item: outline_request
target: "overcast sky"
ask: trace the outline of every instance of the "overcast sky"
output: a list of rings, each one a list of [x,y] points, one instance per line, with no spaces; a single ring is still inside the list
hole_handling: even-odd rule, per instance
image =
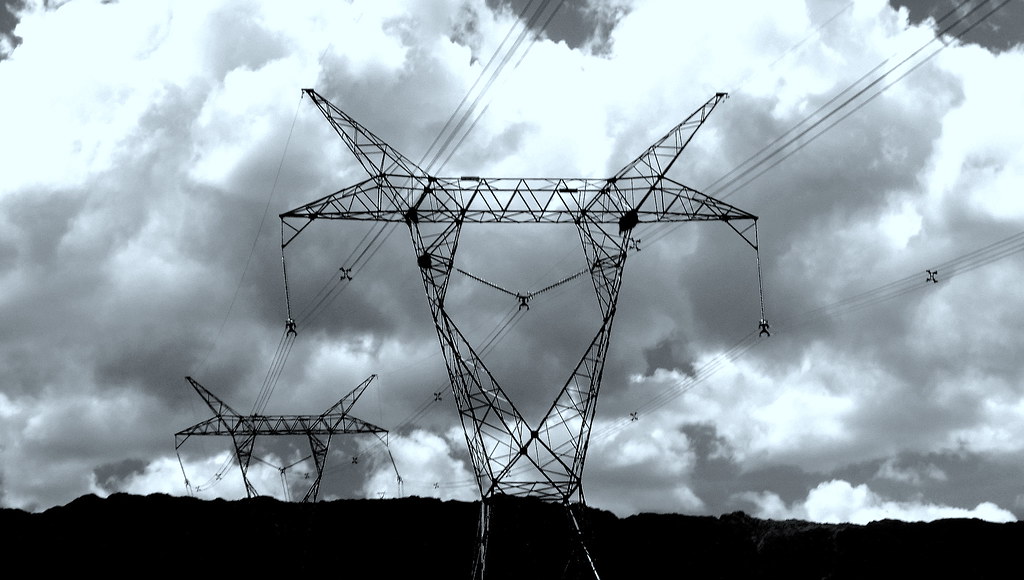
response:
[[[406,227],[391,226],[345,284],[338,277],[372,227],[348,222],[315,222],[286,248],[289,296],[299,333],[271,393],[265,390],[287,316],[278,214],[366,178],[364,172],[300,88],[312,87],[410,158],[426,165],[431,144],[468,94],[467,137],[455,137],[441,157],[444,175],[608,177],[719,91],[728,92],[671,172],[673,178],[758,215],[765,308],[773,336],[756,338],[760,309],[755,252],[722,222],[638,226],[640,245],[627,262],[584,482],[589,504],[623,515],[646,511],[717,515],[739,509],[760,517],[862,522],[886,517],[913,520],[967,516],[1002,521],[1024,516],[1024,311],[1020,308],[1024,214],[1024,84],[1012,81],[1024,70],[1024,1],[951,3],[820,0],[764,3],[595,0],[537,3],[480,0],[312,2],[78,2],[15,3],[0,15],[0,486],[0,505],[38,511],[90,493],[130,492],[238,498],[246,494],[227,439],[192,437],[175,454],[174,433],[212,416],[183,377],[192,376],[241,413],[251,412],[264,395],[266,413],[319,414],[372,373],[379,375],[351,412],[386,429],[402,486],[380,442],[368,435],[335,438],[321,497],[394,497],[400,494],[472,500],[479,496]],[[447,306],[473,343],[484,345],[506,315],[518,316],[484,358],[530,420],[536,420],[574,367],[601,320],[586,276],[534,297],[529,311],[518,312],[514,297],[456,273]],[[466,226],[455,266],[509,290],[534,291],[576,273],[585,265],[574,227]],[[299,437],[258,442],[250,477],[262,494],[300,498],[312,470]],[[337,294],[320,304],[316,293],[338,279]]]

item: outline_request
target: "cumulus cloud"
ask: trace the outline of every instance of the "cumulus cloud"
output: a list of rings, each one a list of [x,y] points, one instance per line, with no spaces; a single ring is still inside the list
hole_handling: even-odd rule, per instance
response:
[[[1021,50],[947,38],[932,58],[842,120],[739,190],[716,181],[854,84],[934,39],[934,23],[883,2],[711,3],[697,7],[666,1],[593,0],[560,10],[544,34],[529,36],[477,104],[471,130],[442,170],[453,175],[602,177],[612,174],[718,90],[731,93],[696,136],[670,176],[759,215],[761,281],[752,249],[724,224],[639,225],[640,249],[628,257],[585,480],[590,500],[623,513],[645,510],[716,513],[762,475],[789,514],[824,474],[858,470],[845,496],[837,483],[818,495],[862,507],[946,506],[950,501],[885,499],[869,490],[901,485],[936,494],[967,487],[1013,509],[1024,421],[1015,282],[1023,272],[1014,259],[990,266],[967,253],[1020,232],[1024,147],[1015,117],[1023,88],[1005,81],[1021,69]],[[0,496],[5,506],[43,508],[87,492],[185,490],[167,460],[172,433],[207,416],[182,376],[192,375],[241,412],[269,393],[268,412],[319,413],[372,372],[380,377],[353,413],[392,430],[390,442],[407,494],[473,498],[464,442],[407,233],[394,226],[340,294],[320,299],[374,230],[367,224],[315,223],[285,249],[290,295],[285,295],[277,215],[366,177],[300,89],[311,86],[412,159],[419,161],[481,74],[507,34],[523,30],[516,7],[482,0],[441,2],[259,3],[27,3],[0,37],[4,178],[0,188],[0,359],[8,374],[0,394]],[[590,281],[585,276],[536,298],[483,359],[531,422],[541,417],[600,323]],[[530,291],[586,268],[574,228],[467,228],[455,265],[504,288]],[[461,274],[450,281],[451,315],[475,344],[483,344],[518,305],[506,294]],[[333,471],[326,496],[403,494],[375,442],[340,444],[335,458],[367,453],[359,467]],[[854,311],[827,307],[910,275],[920,275],[921,287]],[[295,346],[280,368],[277,347],[289,314],[301,322]],[[964,254],[959,270],[942,268],[938,284],[924,284],[924,269]],[[759,281],[773,336],[751,342],[760,314]],[[189,472],[224,456],[212,449],[185,457]],[[971,469],[997,474],[999,483],[983,487],[964,476]],[[268,466],[259,485],[280,490],[280,473]],[[273,456],[286,463],[297,450],[274,447]],[[929,459],[912,465],[892,459],[909,455]],[[944,460],[953,451],[975,462]]]
[[[588,493],[589,500],[622,516],[648,511],[659,512],[701,513],[708,508],[704,501],[694,492],[692,478],[698,455],[688,434],[671,424],[646,429],[632,428],[632,422],[616,422],[606,420],[595,423],[588,476],[608,483],[602,488],[589,488]]]
[[[384,459],[378,460],[378,466],[363,484],[363,492],[366,497],[396,497],[404,495],[471,501],[479,498],[479,491],[471,470],[452,446],[463,444],[461,432],[449,432],[446,437],[422,430],[415,430],[408,434],[390,437],[388,448],[394,459],[394,466],[401,466],[398,472]]]
[[[231,451],[223,451],[218,454],[182,461],[172,457],[164,457],[151,461],[140,471],[131,474],[114,489],[105,488],[103,495],[115,491],[143,495],[155,493],[182,495],[186,482],[188,493],[202,499],[238,499],[247,496],[246,487],[234,455]],[[246,473],[246,477],[261,496],[273,497],[282,500],[298,500],[306,490],[292,490],[289,482],[275,466],[287,465],[291,462],[271,454],[252,463]],[[299,483],[305,480],[299,477]]]
[[[890,519],[914,522],[924,522],[948,518],[973,518],[996,522],[1011,522],[1017,519],[1011,512],[991,502],[983,502],[971,509],[930,503],[922,501],[899,502],[889,500],[875,493],[865,484],[854,486],[844,480],[833,480],[820,484],[809,492],[805,500],[787,506],[776,494],[769,492],[750,492],[740,496],[756,506],[754,514],[758,517],[774,519],[798,519],[823,523],[844,523],[864,524],[874,521]]]

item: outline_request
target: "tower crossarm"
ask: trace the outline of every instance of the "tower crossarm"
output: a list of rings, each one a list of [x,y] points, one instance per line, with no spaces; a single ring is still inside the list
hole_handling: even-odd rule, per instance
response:
[[[334,405],[327,410],[321,417],[325,417],[333,413],[336,414],[345,415],[350,411],[352,407],[373,380],[377,378],[377,375],[372,374],[350,392],[343,397]]]
[[[386,429],[349,415],[346,413],[334,412],[320,415],[250,415],[246,416],[230,415],[219,415],[176,433],[177,438],[195,435],[229,436],[240,435],[328,435],[362,433],[387,433]]]
[[[303,89],[303,93],[311,99],[370,176],[377,176],[387,174],[396,174],[425,177],[426,173],[413,162],[361,125],[354,119],[321,96],[313,89]]]
[[[192,436],[218,435],[219,436],[243,434],[253,431],[253,426],[247,418],[233,415],[217,415],[210,419],[201,422],[175,433],[176,448],[180,447],[185,440]]]
[[[344,413],[332,413],[330,414],[322,415],[313,422],[304,433],[324,435],[349,434],[360,433],[377,433],[384,434],[389,432],[385,429],[358,418],[350,416]]]
[[[228,415],[236,417],[240,417],[238,413],[196,380],[189,376],[185,378],[193,388],[200,396],[217,417]]]
[[[592,223],[620,223],[624,215],[631,212],[637,223],[658,222],[755,220],[756,216],[668,178],[663,178],[653,188],[643,176],[614,179],[525,178],[487,178],[481,177],[431,178],[424,181],[400,175],[381,175],[364,181],[282,214],[281,219],[291,230],[285,241],[285,246],[310,223],[316,219],[432,223],[576,223],[583,212]]]
[[[614,183],[624,180],[639,180],[643,185],[638,188],[635,184],[633,188],[645,190],[638,204],[633,204],[632,208],[636,208],[646,200],[647,196],[657,191],[672,166],[680,156],[695,134],[718,104],[728,96],[725,92],[718,92],[687,118],[672,129],[664,136],[653,144],[633,161],[622,168],[609,182]]]
[[[240,415],[191,377],[185,377],[214,412],[213,417],[176,433],[176,447],[180,447],[184,440],[193,435],[200,436],[315,435],[327,435],[363,433],[387,433],[386,429],[350,415],[352,406],[376,375],[372,375],[321,415],[282,414],[272,415],[260,414]]]

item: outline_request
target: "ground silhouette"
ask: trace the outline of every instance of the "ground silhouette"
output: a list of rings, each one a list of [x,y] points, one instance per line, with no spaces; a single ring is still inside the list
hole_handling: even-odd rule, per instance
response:
[[[421,498],[342,500],[305,504],[258,498],[230,501],[168,496],[115,494],[105,498],[89,495],[37,514],[13,509],[0,510],[8,568],[23,562],[33,574],[90,572],[112,576],[234,575],[323,574],[333,577],[469,579],[474,552],[479,503]],[[583,513],[588,543],[603,580],[661,578],[784,579],[909,578],[1020,578],[1024,522],[998,524],[974,519],[951,519],[919,524],[887,520],[862,525],[763,520],[738,512],[715,517],[668,514],[641,514],[623,518],[590,507]],[[562,507],[526,499],[505,498],[494,505],[487,577],[529,579],[560,578],[581,571],[573,564],[574,542]]]

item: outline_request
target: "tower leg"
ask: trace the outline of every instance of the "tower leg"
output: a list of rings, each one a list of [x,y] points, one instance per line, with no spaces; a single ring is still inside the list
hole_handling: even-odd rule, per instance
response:
[[[581,523],[581,517],[574,513],[572,504],[566,502],[564,505],[569,525],[575,540],[573,554],[567,563],[564,578],[589,578],[593,580],[600,580],[595,563],[587,547],[583,527]],[[586,508],[585,504],[581,501],[578,505],[581,512]]]
[[[473,580],[484,580],[486,569],[487,549],[489,537],[491,506],[487,498],[482,498],[478,524],[477,537],[477,547],[473,569]]]
[[[466,436],[467,443],[481,495],[485,497],[494,489],[500,478],[496,475],[516,461],[529,435],[529,429],[520,414],[447,313],[445,306],[445,298],[462,224],[455,222],[438,227],[434,224],[419,224],[414,218],[415,212],[409,211],[408,224],[435,327]]]
[[[316,477],[304,496],[302,502],[316,502],[318,498],[319,490],[323,475],[324,468],[331,439],[329,435],[326,442],[322,440],[311,432],[308,436],[316,471]]]
[[[247,473],[253,452],[255,437],[255,433],[252,433],[243,438],[237,436],[233,436],[233,440],[235,445],[237,458],[246,490],[247,497],[251,498],[259,495],[255,488],[247,477]]]

